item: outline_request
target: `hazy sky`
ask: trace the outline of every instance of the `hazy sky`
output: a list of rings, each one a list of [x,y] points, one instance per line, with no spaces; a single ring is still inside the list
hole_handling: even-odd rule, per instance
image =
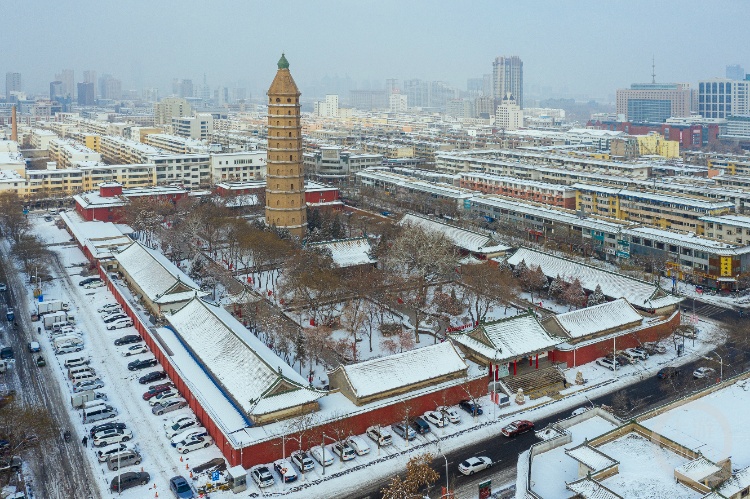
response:
[[[739,62],[750,72],[750,46],[746,40],[750,10],[749,1],[570,1],[417,1],[393,0],[305,1],[139,0],[3,0],[0,39],[0,72],[21,71],[26,91],[44,91],[62,68],[74,68],[78,82],[87,68],[123,79],[123,89],[154,86],[170,91],[172,78],[192,78],[198,85],[206,72],[210,86],[246,80],[254,98],[271,83],[280,53],[285,50],[300,89],[328,75],[381,82],[384,78],[445,80],[465,90],[466,79],[491,72],[492,59],[499,55],[519,55],[524,61],[525,85],[604,97],[633,82],[650,81],[651,55],[655,55],[657,81],[687,81],[724,75],[725,65]]]

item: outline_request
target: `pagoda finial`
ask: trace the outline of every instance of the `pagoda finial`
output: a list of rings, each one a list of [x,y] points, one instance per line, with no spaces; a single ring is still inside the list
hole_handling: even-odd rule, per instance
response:
[[[289,63],[286,58],[284,53],[282,53],[282,55],[278,62],[278,69],[289,69]]]

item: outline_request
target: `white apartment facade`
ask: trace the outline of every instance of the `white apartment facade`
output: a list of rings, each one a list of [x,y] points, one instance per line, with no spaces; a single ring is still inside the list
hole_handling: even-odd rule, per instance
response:
[[[210,159],[211,181],[215,184],[221,182],[259,180],[265,179],[266,175],[266,167],[267,153],[264,149],[254,151],[235,152],[229,153],[211,154]]]
[[[176,135],[198,140],[207,140],[213,132],[213,116],[209,113],[196,113],[196,115],[191,117],[175,117],[171,119],[173,133]]]

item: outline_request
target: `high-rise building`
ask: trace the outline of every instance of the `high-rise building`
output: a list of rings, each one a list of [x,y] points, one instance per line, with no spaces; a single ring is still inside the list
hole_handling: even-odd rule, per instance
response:
[[[60,81],[54,81],[50,83],[50,93],[49,93],[51,101],[60,101],[65,95],[63,92],[63,83]]]
[[[429,84],[423,80],[417,79],[413,79],[411,80],[405,80],[403,84],[403,93],[407,95],[408,105],[412,108],[417,108],[428,107],[429,103]]]
[[[727,79],[736,80],[745,80],[745,72],[744,67],[738,64],[733,65],[727,65],[726,68],[726,75],[725,75]]]
[[[382,109],[388,107],[388,102],[386,94],[386,90],[350,90],[350,105],[354,108],[368,111],[375,109]]]
[[[60,74],[56,74],[55,78],[62,83],[62,92],[60,95],[63,97],[69,97],[73,98],[75,95],[75,83],[74,70],[70,69],[63,69]]]
[[[96,71],[92,70],[87,70],[83,72],[83,83],[90,83],[94,85],[94,101],[97,95],[96,89],[97,79],[97,75]]]
[[[503,99],[510,93],[520,108],[523,109],[523,63],[519,56],[512,56],[508,57],[502,56],[496,58],[493,64],[493,96],[498,100]]]
[[[698,113],[705,118],[725,118],[732,116],[750,114],[750,81],[714,78],[716,79],[700,81],[698,85]]]
[[[18,92],[22,91],[22,80],[21,73],[13,72],[6,72],[6,99],[9,100],[11,99],[11,92]]]
[[[398,79],[386,79],[386,83],[385,88],[386,92],[390,95],[390,94],[397,93],[399,90]]]
[[[502,100],[497,109],[495,127],[502,130],[507,131],[517,130],[523,126],[523,112],[511,93],[508,93]]]
[[[397,113],[403,113],[407,111],[408,107],[408,98],[406,95],[399,93],[392,93],[389,97],[389,108],[390,112]]]
[[[95,105],[95,86],[93,82],[81,82],[77,84],[78,95],[77,100],[79,106],[91,106]]]
[[[306,209],[304,193],[304,176],[299,98],[301,94],[289,70],[289,64],[283,53],[278,63],[277,73],[268,91],[268,128],[266,206],[266,224],[288,230],[292,236],[303,239],[306,232]]]
[[[645,123],[661,123],[672,117],[690,117],[692,96],[689,84],[679,83],[653,83],[644,83],[632,84],[630,89],[618,89],[616,93],[616,111],[618,115],[624,115],[625,120],[632,122]]]
[[[321,117],[339,117],[339,95],[327,95],[326,96],[324,101],[316,101],[314,105],[314,114]]]
[[[107,99],[116,100],[121,98],[122,92],[122,85],[120,80],[113,78],[110,74],[106,74],[99,78],[99,96],[103,99]]]
[[[155,104],[154,111],[155,117],[154,121],[156,125],[171,124],[173,118],[192,116],[192,109],[187,100],[179,97],[168,97]]]
[[[183,79],[180,83],[179,96],[185,98],[192,98],[194,95],[194,90],[193,83],[191,79]]]

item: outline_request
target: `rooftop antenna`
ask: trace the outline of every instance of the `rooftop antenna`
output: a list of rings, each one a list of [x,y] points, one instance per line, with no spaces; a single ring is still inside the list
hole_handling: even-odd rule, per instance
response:
[[[655,84],[655,59],[653,55],[652,56],[652,84]]]

